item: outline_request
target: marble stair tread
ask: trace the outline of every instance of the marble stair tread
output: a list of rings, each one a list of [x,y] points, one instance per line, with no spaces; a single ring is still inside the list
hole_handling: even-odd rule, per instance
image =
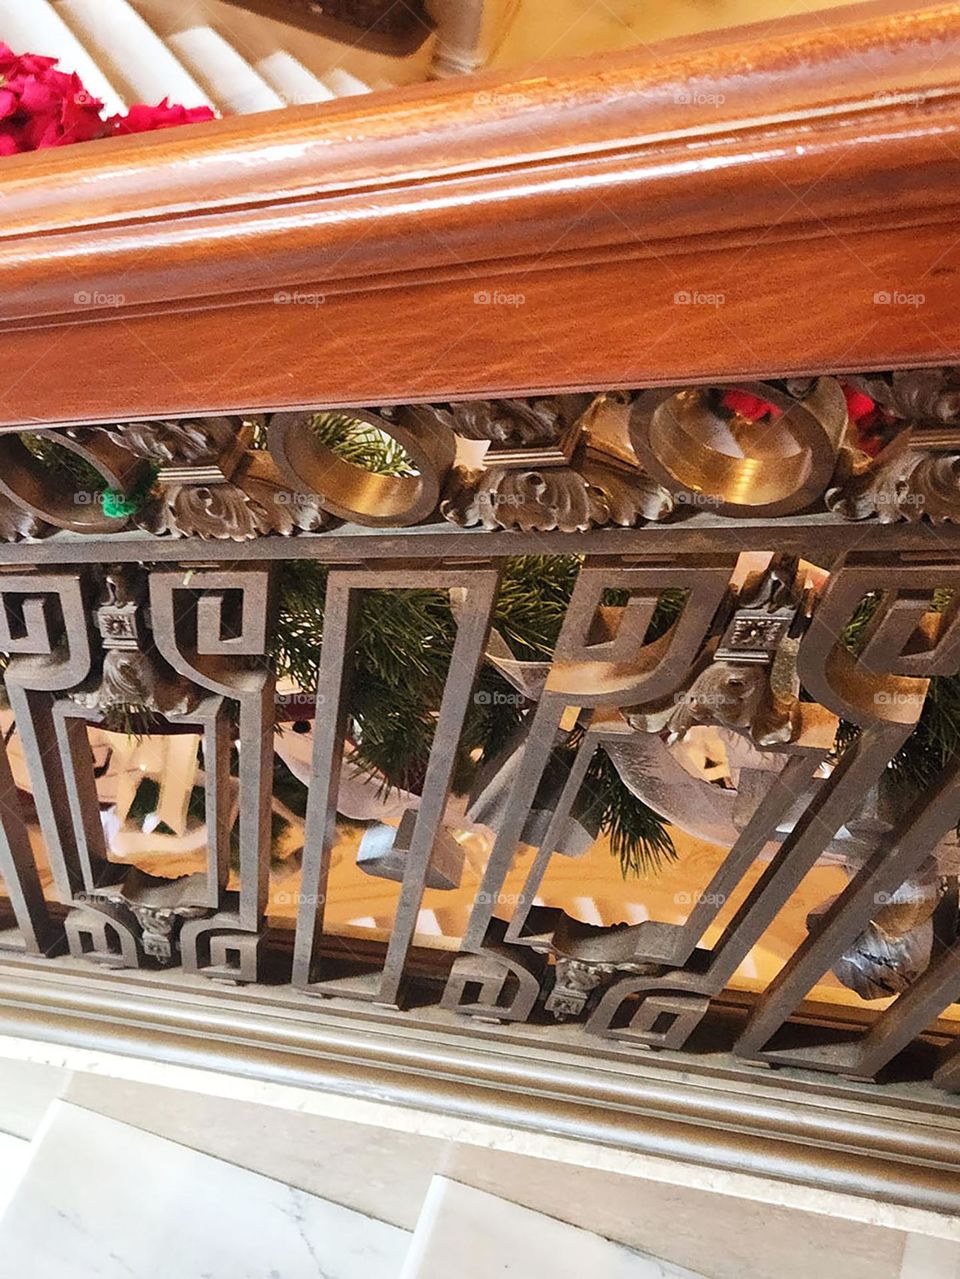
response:
[[[285,50],[278,50],[257,62],[256,70],[275,92],[279,94],[288,105],[301,105],[332,100],[338,95],[317,76]]]
[[[197,26],[175,32],[168,37],[168,45],[196,79],[207,95],[207,102],[225,115],[244,114],[273,110],[285,106],[284,100],[229,42],[211,27]]]
[[[411,1236],[405,1231],[284,1184],[58,1099],[52,1103],[32,1145],[29,1162],[0,1223],[0,1279],[23,1279],[29,1275],[62,1275],[77,1279],[316,1279],[398,1279]]]
[[[428,1191],[400,1279],[448,1279],[455,1258],[457,1279],[495,1279],[499,1276],[548,1276],[552,1279],[581,1279],[592,1274],[607,1279],[703,1279],[707,1277],[639,1253],[597,1235],[483,1191],[436,1175]]]
[[[72,1072],[57,1067],[12,1059],[0,1059],[0,1132],[30,1141],[37,1132],[50,1104],[66,1090],[72,1079]]]
[[[58,0],[58,11],[79,39],[116,83],[122,87],[128,101],[155,105],[166,97],[170,102],[189,107],[209,105],[206,93],[163,40],[127,0]]]
[[[30,1141],[0,1132],[0,1222],[8,1204],[13,1197],[27,1168],[31,1151]]]
[[[952,1240],[934,1238],[912,1234],[905,1239],[900,1279],[960,1279],[960,1245]]]
[[[59,59],[59,69],[67,73],[76,72],[88,92],[104,102],[107,115],[125,111],[126,103],[118,90],[54,7],[48,0],[0,0],[0,39],[17,54],[32,53]]]
[[[371,86],[342,67],[334,67],[323,74],[322,78],[324,83],[333,93],[337,98],[360,95],[371,92]]]

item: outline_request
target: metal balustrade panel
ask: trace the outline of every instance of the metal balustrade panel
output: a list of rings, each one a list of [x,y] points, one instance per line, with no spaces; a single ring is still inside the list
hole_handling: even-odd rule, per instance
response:
[[[715,446],[718,430],[757,439],[757,420],[737,419],[714,387],[355,411],[360,429],[390,437],[411,463],[397,475],[374,475],[321,441],[310,413],[96,426],[49,433],[75,469],[53,473],[24,441],[6,440],[0,477],[0,642],[15,733],[0,752],[0,880],[15,929],[0,936],[9,963],[20,954],[161,971],[247,985],[280,985],[309,1012],[320,997],[442,1010],[437,1016],[575,1024],[585,1044],[693,1048],[741,966],[826,857],[847,870],[847,886],[807,922],[808,933],[752,1006],[735,1046],[742,1057],[872,1078],[929,1031],[960,991],[955,894],[960,763],[949,760],[911,801],[891,799],[895,762],[917,733],[933,681],[960,671],[960,437],[951,374],[924,374],[908,393],[907,375],[863,378],[897,427],[892,444],[873,461],[858,452],[838,381],[827,377],[739,388],[789,439],[790,467],[764,464],[754,492]],[[365,868],[400,885],[385,941],[348,936],[331,919],[333,847],[358,690],[354,661],[369,592],[429,591],[447,601],[454,639],[433,715],[433,736],[413,808]],[[589,818],[590,777],[602,755],[630,792],[677,828],[703,821],[726,852],[683,919],[593,924],[540,901],[557,860],[581,857],[597,833]],[[108,850],[90,735],[125,720],[135,735],[196,733],[205,840],[194,870],[158,877]],[[270,914],[277,684],[272,659],[283,567],[303,559],[327,568],[315,686],[299,690],[314,714],[295,919],[281,927]],[[552,656],[519,662],[496,624],[506,558],[545,552],[581,558]],[[458,796],[455,771],[478,678],[489,667],[516,692],[516,730],[496,759],[481,761],[467,795]],[[490,831],[490,849],[464,911],[450,911],[457,947],[425,948],[420,931],[427,892],[462,882],[454,804],[464,824]],[[673,750],[696,727],[714,728],[744,748],[739,784],[726,790],[679,764]],[[804,1000],[831,971],[868,1013],[812,1018]],[[931,937],[922,965],[883,959],[877,947]],[[490,444],[480,469],[456,467],[458,438]],[[946,1049],[934,1077],[943,1088],[957,1087],[956,1050]],[[768,556],[744,571],[742,552]]]

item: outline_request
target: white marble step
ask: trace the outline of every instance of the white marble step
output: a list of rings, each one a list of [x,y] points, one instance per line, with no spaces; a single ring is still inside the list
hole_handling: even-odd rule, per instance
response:
[[[53,1103],[32,1145],[30,1160],[0,1223],[0,1279],[58,1276],[78,1279],[280,1279],[398,1279],[411,1236],[407,1232],[283,1184],[60,1100]]]
[[[300,105],[331,100],[337,96],[334,91],[289,53],[283,50],[278,50],[256,63],[256,70],[277,94],[289,105]]]
[[[515,1276],[557,1279],[582,1279],[586,1276],[601,1276],[605,1279],[706,1279],[689,1271],[639,1253],[584,1230],[482,1191],[436,1175],[431,1182],[400,1279],[448,1279],[454,1272],[459,1279],[511,1279]]]
[[[45,0],[0,0],[0,39],[18,54],[31,53],[57,58],[61,71],[78,73],[87,91],[104,102],[108,115],[124,111],[126,104],[122,95],[53,6]]]
[[[960,1279],[960,1245],[953,1241],[911,1234],[906,1237],[900,1275],[900,1279]]]
[[[30,1142],[24,1139],[0,1132],[0,1222],[8,1204],[14,1196],[21,1182],[27,1167],[31,1151]]]
[[[323,82],[333,93],[337,97],[343,97],[354,96],[371,92],[371,87],[363,81],[341,67],[336,67],[323,74]]]
[[[0,1132],[30,1141],[37,1131],[50,1104],[64,1092],[71,1080],[71,1071],[50,1066],[10,1059],[0,1059]]]
[[[166,97],[172,103],[190,107],[209,105],[207,94],[162,39],[127,0],[58,0],[58,11],[90,53],[122,89],[128,101],[155,105]]]
[[[244,114],[273,110],[286,105],[283,98],[214,28],[198,26],[171,34],[167,41],[174,54],[179,58],[206,93],[208,103],[224,114]]]

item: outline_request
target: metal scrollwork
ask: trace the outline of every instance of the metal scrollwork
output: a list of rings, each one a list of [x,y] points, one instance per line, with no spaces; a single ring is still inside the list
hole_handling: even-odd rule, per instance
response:
[[[97,481],[79,480],[67,466],[51,467],[16,434],[0,437],[0,539],[24,540],[47,536],[57,528],[100,536],[134,526],[153,536],[232,541],[323,532],[339,521],[395,529],[440,519],[465,527],[533,533],[582,533],[594,528],[684,522],[704,514],[721,518],[779,518],[814,510],[850,520],[956,522],[960,515],[960,372],[943,369],[708,386],[340,410],[337,415],[398,445],[407,463],[380,474],[325,441],[314,425],[322,410],[159,420],[38,430],[45,440]],[[864,452],[846,405],[851,396],[867,404],[885,446],[876,458]]]
[[[352,409],[348,415],[395,440],[409,456],[412,473],[404,475],[377,475],[343,458],[320,441],[310,426],[311,414],[286,413],[273,415],[269,425],[269,450],[294,493],[316,496],[323,508],[342,519],[369,525],[402,527],[422,522],[435,512],[445,478],[453,465],[455,450],[454,434],[430,412],[414,406],[379,415]]]
[[[787,962],[727,1023],[728,1046],[744,1058],[871,1076],[932,1025],[960,989],[957,898],[960,760],[934,758],[927,783],[902,794],[903,762],[939,710],[940,682],[960,673],[960,369],[949,368],[419,405],[228,415],[60,427],[0,436],[0,542],[0,604],[0,641],[10,716],[0,754],[1,948],[16,965],[61,953],[113,968],[169,968],[230,983],[278,982],[300,1017],[320,998],[434,1008],[420,1019],[534,1022],[527,1034],[678,1050],[719,1023],[710,1006],[739,981],[788,903],[803,905]],[[340,915],[344,798],[355,784],[351,753],[366,733],[356,655],[385,592],[433,592],[449,615],[449,665],[425,720],[433,734],[412,787],[355,842],[356,866],[399,884],[393,914]],[[632,794],[667,827],[720,848],[707,883],[658,920],[643,901],[611,904],[559,894],[556,858],[589,860],[618,826],[597,790],[610,784],[628,811]],[[178,759],[195,843],[166,879],[132,864],[143,844],[112,840],[122,817],[99,767],[104,740],[127,767],[138,736],[157,734],[148,782]],[[318,563],[317,682],[287,695],[306,704],[293,751],[276,737],[275,598],[297,561]],[[512,553],[577,557],[536,661],[518,657],[500,605]],[[831,972],[832,999],[893,1000],[863,1029],[809,1013],[808,995]],[[394,463],[376,475],[335,431],[352,419]],[[502,738],[470,736],[498,694],[510,705]],[[802,898],[823,865],[844,876],[812,903]],[[274,748],[307,791],[284,791]],[[268,891],[281,861],[285,897]]]
[[[126,446],[90,427],[76,430],[48,430],[43,433],[44,440],[76,458],[86,470],[99,476],[103,487],[122,499],[110,511],[103,502],[100,489],[94,489],[88,481],[74,476],[65,464],[53,472],[39,460],[18,435],[0,435],[0,492],[12,505],[38,521],[38,525],[21,529],[15,522],[12,530],[20,536],[35,536],[44,524],[76,532],[97,535],[119,531],[129,523],[134,510],[134,505],[124,505],[123,499],[131,499],[144,484],[148,473],[144,461]]]

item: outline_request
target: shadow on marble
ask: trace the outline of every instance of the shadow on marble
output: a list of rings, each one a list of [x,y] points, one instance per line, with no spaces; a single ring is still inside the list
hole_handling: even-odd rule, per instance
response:
[[[602,1237],[469,1186],[439,1176],[433,1178],[400,1279],[450,1279],[452,1258],[456,1257],[456,1279],[494,1279],[498,1276],[528,1275],[556,1279],[581,1279],[585,1276],[600,1275],[605,1279],[707,1279],[690,1271],[638,1253]]]

